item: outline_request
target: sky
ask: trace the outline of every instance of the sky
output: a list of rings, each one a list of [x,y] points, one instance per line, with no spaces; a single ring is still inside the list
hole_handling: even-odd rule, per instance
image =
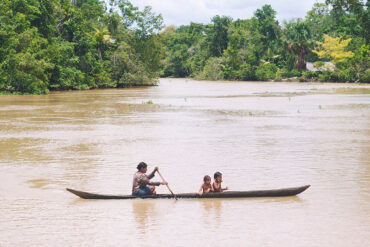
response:
[[[135,6],[137,6],[142,10],[144,6],[152,6],[153,11],[157,14],[162,14],[165,26],[172,25],[178,26],[190,24],[190,22],[196,22],[205,24],[210,23],[211,18],[216,15],[224,15],[232,17],[234,19],[246,19],[251,18],[256,10],[266,4],[271,5],[274,10],[277,11],[277,18],[280,23],[284,20],[289,20],[293,18],[304,18],[306,14],[316,2],[323,2],[326,0],[133,0],[129,1]]]

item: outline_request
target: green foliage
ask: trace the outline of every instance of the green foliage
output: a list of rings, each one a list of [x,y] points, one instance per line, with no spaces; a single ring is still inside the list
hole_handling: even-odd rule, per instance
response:
[[[110,1],[110,12],[106,14],[106,8],[103,1],[95,0],[76,0],[72,1],[56,0],[41,1],[31,0],[26,1],[20,0],[1,0],[0,5],[0,91],[30,93],[47,93],[51,90],[85,89],[153,84],[161,69],[161,60],[164,53],[162,40],[158,33],[162,26],[162,17],[153,13],[150,6],[141,11],[126,0]]]
[[[305,20],[308,24],[311,30],[313,38],[317,40],[321,39],[323,33],[329,33],[331,30],[333,23],[332,17],[331,19],[330,16],[329,6],[324,3],[315,3],[313,7],[307,14]]]
[[[299,81],[303,82],[306,81],[314,81],[318,80],[319,73],[315,71],[303,71],[301,77],[300,76]]]
[[[200,79],[204,79],[217,80],[224,79],[223,62],[222,58],[212,57],[209,59],[208,59],[201,74],[200,75]]]
[[[228,29],[232,21],[232,18],[230,17],[216,15],[216,16],[212,18],[212,25],[209,25],[207,29],[206,30],[208,35],[206,37],[207,42],[209,51],[211,56],[219,57],[222,56],[223,52],[227,47],[228,43]]]
[[[370,41],[369,31],[370,3],[368,0],[366,0],[366,5],[364,0],[325,0],[326,4],[331,7],[330,14],[331,17],[336,24],[335,35],[333,36],[339,36],[343,37],[348,38],[348,36],[359,36],[365,39],[367,43]]]
[[[161,34],[165,45],[165,57],[162,61],[162,76],[186,77],[190,76],[198,78],[239,80],[280,80],[285,78],[298,77],[303,81],[311,80],[334,81],[366,81],[370,65],[369,52],[369,35],[370,1],[358,0],[329,0],[324,3],[315,3],[304,19],[296,19],[285,22],[281,27],[276,19],[276,11],[269,5],[265,5],[256,10],[252,18],[243,20],[236,20],[223,16],[215,16],[209,25],[196,24],[192,23],[178,28],[172,27]],[[306,62],[319,62],[333,60],[337,67],[336,71],[316,72],[306,70]],[[338,37],[336,41],[327,47],[324,38],[329,37]]]
[[[370,69],[367,69],[364,71],[365,72],[361,74],[359,80],[360,82],[369,83],[370,83]]]
[[[318,80],[324,82],[334,81],[335,82],[354,82],[356,78],[350,69],[342,69],[344,70],[336,69],[338,70],[330,71],[316,71],[318,72],[312,71],[304,71],[299,79],[301,81],[316,81]]]
[[[209,56],[205,45],[205,41],[203,38],[203,33],[206,28],[203,24],[192,23],[188,26],[181,26],[176,29],[172,27],[172,34],[165,31],[162,34],[166,46],[165,57],[163,61],[163,65],[162,75],[164,76],[185,77],[198,74],[202,71],[206,61]]]
[[[275,75],[275,80],[280,80],[284,78],[288,78],[297,77],[301,76],[301,74],[298,70],[294,69],[292,70],[288,70],[285,68],[281,68],[283,69],[278,69]]]
[[[295,64],[295,68],[301,70],[306,68],[306,60],[313,46],[314,42],[313,42],[311,29],[309,24],[299,19],[295,20],[297,21],[292,21],[285,23],[285,27],[283,39],[286,49],[297,57]]]
[[[272,9],[271,5],[264,5],[261,9],[257,9],[254,15],[254,19],[256,20],[255,27],[261,36],[261,40],[264,53],[265,59],[270,61],[273,57],[279,53],[280,46],[281,42],[281,28],[276,18],[276,10]]]
[[[236,71],[235,76],[238,79],[248,81],[256,80],[255,69],[255,67],[251,65],[246,63],[247,64],[242,64],[239,69],[239,70]]]
[[[278,69],[276,65],[272,63],[263,63],[258,66],[256,70],[256,79],[262,81],[270,80],[275,78],[276,73]]]
[[[325,66],[325,62],[321,61],[317,61],[314,63],[314,67],[316,68],[320,68]]]
[[[369,37],[370,1],[358,0],[327,0],[323,3],[316,3],[303,19],[292,20],[280,25],[276,18],[276,11],[268,4],[256,10],[252,18],[243,20],[233,20],[229,17],[216,15],[208,25],[193,23],[178,27],[170,26],[160,33],[163,27],[162,15],[155,14],[149,6],[141,10],[133,5],[129,0],[112,0],[108,1],[92,0],[1,0],[0,8],[0,93],[47,93],[51,90],[77,90],[94,88],[123,87],[155,84],[157,76],[188,77],[217,80],[223,79],[236,80],[280,80],[285,78],[298,77],[303,81],[313,80],[334,81],[369,82],[370,52]],[[313,62],[321,67],[320,62],[331,60],[337,65],[335,71],[306,71],[306,61]]]

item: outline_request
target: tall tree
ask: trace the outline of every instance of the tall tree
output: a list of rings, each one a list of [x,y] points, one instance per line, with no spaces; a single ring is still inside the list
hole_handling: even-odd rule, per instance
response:
[[[329,33],[333,30],[334,26],[334,22],[330,16],[330,11],[328,6],[324,3],[315,3],[313,7],[309,12],[308,10],[306,17],[306,21],[310,27],[312,34],[313,38],[317,40],[321,39],[323,33]]]
[[[268,58],[275,56],[279,49],[280,40],[281,32],[280,28],[279,23],[276,19],[276,11],[269,5],[264,5],[261,9],[257,9],[253,17],[257,19],[257,25],[256,27],[260,34],[262,43],[265,48],[267,57]]]
[[[222,56],[223,52],[227,47],[228,43],[228,29],[231,23],[232,23],[232,17],[222,16],[217,15],[212,18],[212,23],[209,27],[207,31],[207,40],[209,45],[209,49],[212,56],[216,56],[217,57]]]
[[[337,32],[336,34],[347,37],[360,35],[364,38],[369,42],[369,12],[369,8],[370,4],[368,0],[364,4],[364,0],[325,0],[326,4],[331,7],[330,14],[335,21],[337,28]]]
[[[312,48],[314,44],[314,42],[312,38],[312,34],[310,26],[308,23],[300,19],[298,19],[285,23],[284,35],[283,36],[283,41],[288,51],[297,56],[297,60],[295,66],[297,69],[302,70],[306,68],[306,59]]]
[[[115,41],[111,39],[111,36],[109,32],[107,27],[105,27],[100,29],[96,28],[95,27],[94,39],[95,39],[99,57],[100,60],[103,60],[102,51],[106,45],[110,43]]]

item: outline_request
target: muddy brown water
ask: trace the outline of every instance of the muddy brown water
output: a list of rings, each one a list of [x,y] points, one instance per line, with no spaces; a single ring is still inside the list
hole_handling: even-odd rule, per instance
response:
[[[370,85],[349,84],[225,82],[212,82],[181,79],[162,79],[158,87],[59,92],[38,96],[0,96],[0,246],[313,246],[370,246]],[[130,194],[132,176],[139,161],[148,162],[150,171],[156,164],[175,192],[196,192],[204,175],[219,171],[223,173],[224,185],[233,190],[267,189],[289,187],[311,184],[311,188],[297,197],[248,199],[166,200],[82,200],[65,191],[66,187],[93,192],[116,194]],[[168,193],[165,186],[160,186],[157,193]],[[152,180],[159,181],[161,177],[157,176]]]

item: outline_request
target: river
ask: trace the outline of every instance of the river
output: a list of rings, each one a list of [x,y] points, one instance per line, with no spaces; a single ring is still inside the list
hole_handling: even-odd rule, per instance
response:
[[[369,246],[370,239],[370,84],[246,82],[215,82],[180,79],[161,79],[158,87],[59,92],[54,92],[48,95],[0,96],[0,246],[223,246]],[[150,172],[157,165],[175,193],[198,191],[204,175],[219,171],[223,173],[223,184],[233,190],[274,189],[311,184],[310,188],[298,196],[281,198],[152,200],[83,200],[66,191],[66,187],[84,191],[114,194],[130,194],[132,176],[139,161],[146,161]],[[166,186],[160,186],[157,193],[168,193]],[[152,181],[161,181],[157,175]]]

